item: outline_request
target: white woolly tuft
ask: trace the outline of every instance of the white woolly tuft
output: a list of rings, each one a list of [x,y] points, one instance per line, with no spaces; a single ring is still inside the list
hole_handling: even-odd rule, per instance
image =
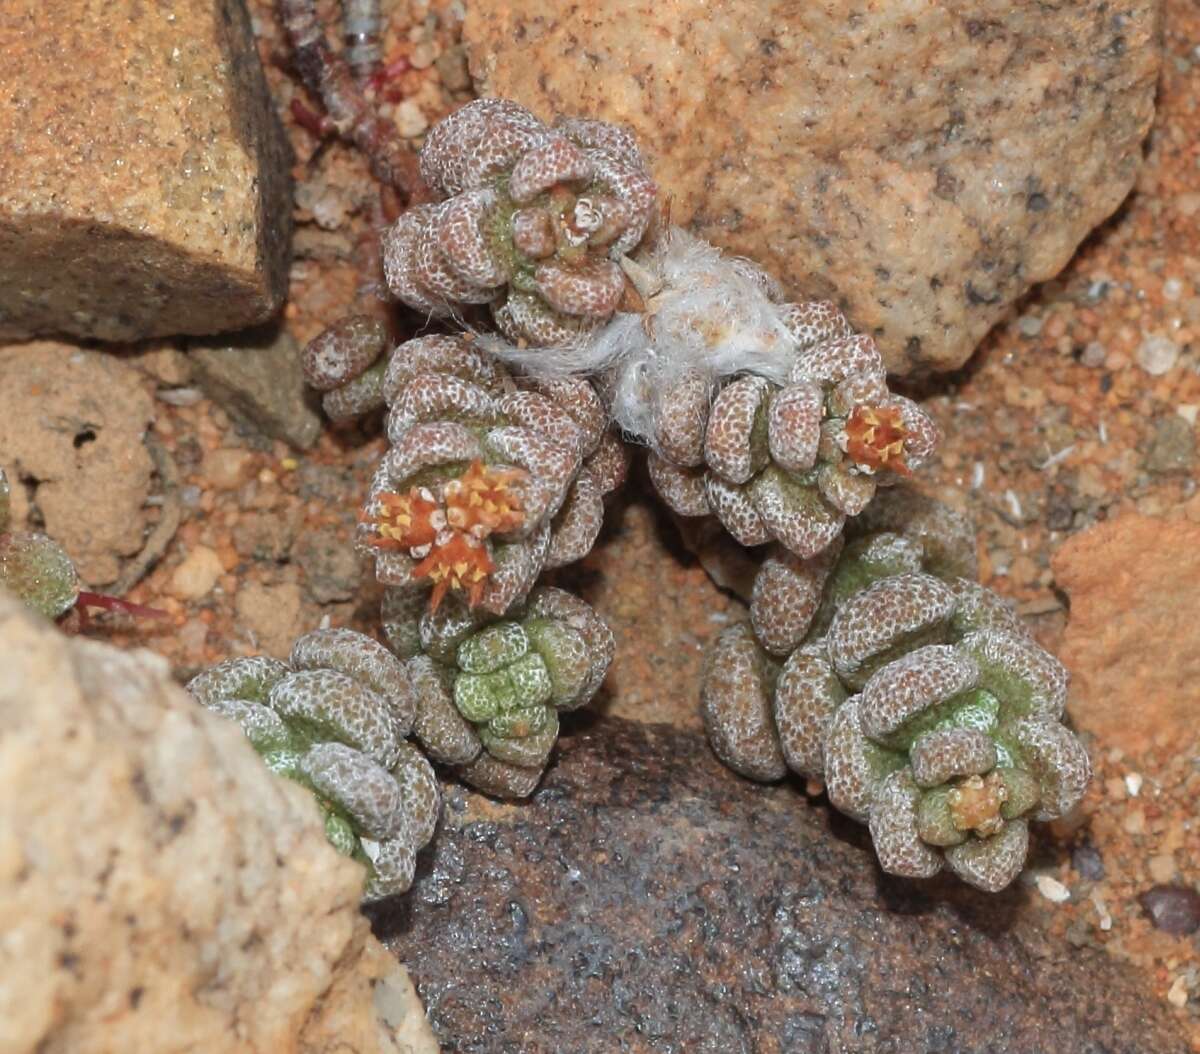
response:
[[[643,315],[617,313],[604,325],[568,343],[550,346],[518,346],[509,342],[501,334],[476,332],[472,334],[473,343],[505,363],[516,367],[529,376],[545,378],[559,378],[602,373],[620,359],[634,352],[648,341],[642,327]]]
[[[612,417],[630,438],[648,442],[653,434],[654,398],[687,371],[706,370],[713,381],[738,373],[753,373],[783,385],[797,353],[797,342],[784,323],[778,283],[746,259],[730,256],[679,228],[670,228],[655,247],[626,269],[646,301],[646,314],[618,313],[607,323],[569,344],[546,348],[519,348],[494,335],[477,335],[476,343],[502,360],[535,377],[607,373],[605,387],[612,392]]]

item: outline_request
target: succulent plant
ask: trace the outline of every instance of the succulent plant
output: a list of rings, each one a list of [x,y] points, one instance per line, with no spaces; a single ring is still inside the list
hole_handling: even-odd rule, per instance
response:
[[[383,357],[389,343],[387,327],[382,321],[371,316],[358,314],[343,317],[308,343],[302,355],[302,368],[307,384],[322,393],[322,407],[333,421],[350,420],[384,405],[382,386],[387,363]]]
[[[668,505],[683,517],[714,513],[740,544],[754,546],[775,540],[801,558],[813,557],[840,536],[846,517],[861,514],[878,489],[909,475],[932,455],[939,437],[932,419],[913,401],[889,392],[883,361],[870,336],[853,334],[845,319],[830,302],[781,303],[772,281],[743,262],[719,257],[674,231],[660,257],[650,259],[646,280],[651,282],[645,330],[657,360],[682,364],[658,377],[641,396],[648,404],[642,431],[651,448],[650,477]],[[722,302],[710,302],[713,288],[726,289]],[[692,345],[716,343],[700,355]],[[705,358],[717,361],[719,368],[705,367]],[[726,306],[741,300],[739,310]]]
[[[387,427],[391,446],[375,475],[362,515],[361,543],[375,555],[377,577],[383,584],[421,591],[432,588],[431,603],[435,609],[449,590],[463,595],[471,607],[499,616],[526,595],[542,570],[577,560],[589,551],[601,527],[604,494],[621,483],[626,468],[623,447],[607,429],[607,414],[594,388],[583,378],[536,380],[513,377],[485,353],[460,337],[430,336],[406,342],[390,356],[381,384],[389,408]]]
[[[485,345],[498,359],[541,372],[596,374],[618,428],[650,447],[649,469],[656,489],[675,513],[688,518],[714,514],[741,545],[755,546],[776,540],[801,558],[813,557],[840,536],[847,517],[860,515],[879,489],[910,475],[932,455],[940,436],[934,422],[917,404],[888,390],[884,363],[870,336],[853,334],[845,318],[828,302],[785,303],[776,282],[744,260],[729,256],[675,227],[623,264],[640,299],[640,309],[621,312],[574,344],[530,350],[489,337]]]
[[[367,870],[365,897],[370,901],[406,891],[412,882],[417,852],[431,840],[440,812],[440,794],[432,768],[421,751],[406,739],[412,729],[417,702],[403,664],[380,643],[348,629],[321,629],[297,639],[286,663],[267,657],[232,658],[200,673],[186,687],[202,705],[237,722],[270,769],[311,789],[324,816],[326,833],[336,850],[361,862]]]
[[[160,618],[166,613],[111,596],[83,590],[74,564],[62,546],[42,532],[11,530],[10,489],[5,471],[0,467],[0,588],[7,589],[31,609],[50,619],[61,619],[74,609],[78,611],[82,626],[87,623],[87,609],[95,607],[142,617]]]
[[[79,583],[75,567],[62,547],[47,536],[38,532],[11,531],[10,491],[6,473],[0,467],[0,586],[10,591],[32,609],[51,619],[56,619],[71,609],[79,596]]]
[[[389,289],[403,302],[432,316],[446,316],[462,304],[491,304],[497,324],[510,338],[538,346],[568,340],[612,315],[625,290],[625,278],[617,259],[638,245],[654,213],[657,192],[631,133],[625,128],[582,118],[560,119],[550,128],[525,108],[503,99],[476,99],[431,128],[420,155],[421,175],[444,200],[408,209],[384,236],[384,269]]]
[[[414,602],[411,594],[392,590],[384,597],[384,629],[394,652],[404,658],[416,696],[415,734],[432,759],[451,765],[461,778],[489,794],[512,798],[527,797],[539,781],[559,732],[558,712],[585,706],[596,693],[614,656],[613,633],[585,602],[558,588],[542,587],[532,592],[520,611],[503,620],[486,620],[455,600],[433,612]]]
[[[1010,606],[994,593],[954,572],[971,565],[960,523],[949,514],[928,517],[908,536],[883,529],[851,540],[835,560],[828,555],[802,562],[779,552],[760,574],[752,607],[752,625],[734,625],[721,636],[706,666],[701,709],[717,756],[736,771],[756,780],[778,779],[788,771],[824,778],[830,800],[841,812],[868,824],[880,863],[888,873],[927,878],[945,867],[979,889],[996,892],[1014,880],[1026,860],[1029,821],[1059,818],[1079,802],[1091,775],[1086,749],[1062,722],[1068,678],[1065,668],[1034,641]]]
[[[74,607],[80,595],[78,577],[75,567],[62,547],[47,536],[38,532],[16,531],[0,534],[0,586],[10,591],[32,609],[50,619],[57,619]]]

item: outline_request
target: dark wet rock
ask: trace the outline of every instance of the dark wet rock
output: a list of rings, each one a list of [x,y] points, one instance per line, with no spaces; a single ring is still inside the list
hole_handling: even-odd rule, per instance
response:
[[[607,719],[561,741],[559,758],[528,805],[498,804],[463,790],[450,795],[435,853],[407,898],[378,909],[375,928],[413,974],[445,1052],[532,1054],[638,1051],[693,1054],[869,1052],[876,1054],[1012,1054],[1051,1050],[1058,1054],[1183,1054],[1186,1045],[1131,972],[1097,952],[1054,941],[1038,931],[1020,886],[990,897],[948,880],[922,884],[888,879],[878,871],[864,830],[805,797],[795,784],[764,786],[741,780],[717,764],[698,734]]]
[[[1174,885],[1156,885],[1139,896],[1139,902],[1157,929],[1176,936],[1187,936],[1200,929],[1200,893],[1189,887]]]

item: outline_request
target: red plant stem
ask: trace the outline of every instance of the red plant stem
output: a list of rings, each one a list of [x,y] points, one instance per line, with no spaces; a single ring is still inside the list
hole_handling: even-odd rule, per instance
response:
[[[345,60],[331,49],[316,15],[314,0],[279,0],[281,18],[292,42],[297,68],[305,85],[320,98],[334,127],[364,151],[377,178],[397,188],[409,202],[429,199],[429,191],[420,176],[416,156],[405,147],[393,125],[378,116],[362,94]]]
[[[156,618],[164,618],[169,617],[168,612],[137,604],[104,594],[83,591],[78,594],[75,606],[84,614],[86,619],[85,608],[94,607],[112,611],[118,611],[129,614],[135,617]]]
[[[401,56],[385,65],[370,78],[370,85],[377,90],[383,87],[387,82],[400,76],[411,68],[409,60],[406,56]]]
[[[322,140],[335,130],[331,121],[315,112],[298,99],[293,99],[290,104],[290,109],[293,117],[299,125],[307,131],[315,138]]]

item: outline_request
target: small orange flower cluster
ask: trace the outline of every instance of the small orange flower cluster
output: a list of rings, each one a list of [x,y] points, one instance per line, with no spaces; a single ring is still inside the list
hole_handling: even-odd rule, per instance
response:
[[[371,543],[379,548],[406,551],[418,562],[411,572],[414,578],[428,577],[435,585],[429,603],[435,611],[449,588],[467,592],[469,606],[476,607],[495,565],[483,541],[494,532],[514,530],[524,521],[519,495],[509,488],[526,477],[522,470],[493,468],[476,459],[463,474],[440,485],[440,494],[427,487],[411,487],[407,494],[384,493],[378,496],[379,512],[373,523],[378,535]]]
[[[909,432],[903,423],[901,410],[894,408],[877,408],[864,405],[855,406],[846,426],[847,442],[846,451],[849,457],[858,464],[873,471],[886,468],[904,476],[911,476],[911,471],[905,460],[904,444]]]

